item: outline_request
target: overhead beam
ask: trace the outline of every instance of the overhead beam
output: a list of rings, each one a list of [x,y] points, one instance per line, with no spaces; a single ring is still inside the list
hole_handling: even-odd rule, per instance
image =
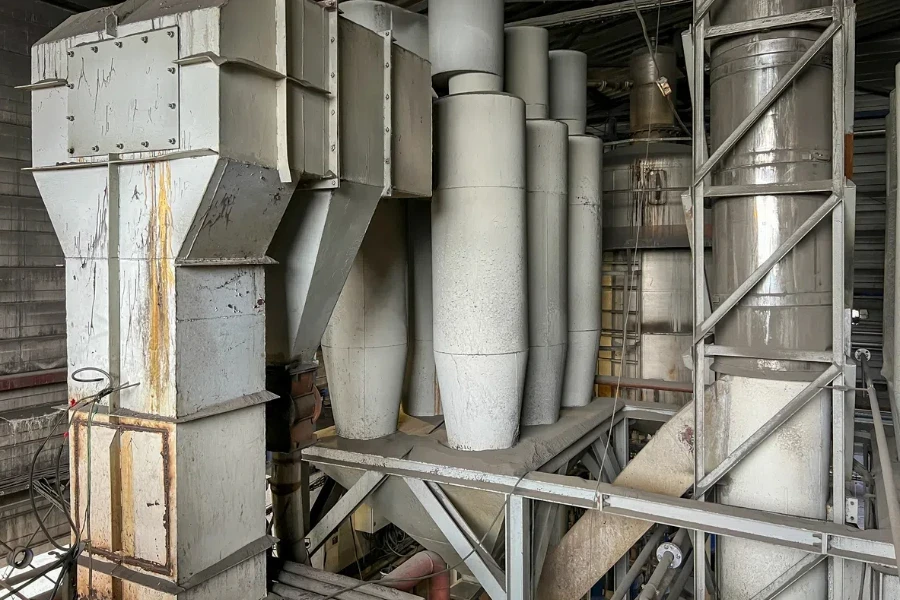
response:
[[[525,19],[508,23],[507,26],[526,26],[555,27],[587,22],[635,12],[635,3],[639,9],[663,7],[689,4],[692,0],[626,0],[609,4],[581,9],[561,12],[553,14]]]

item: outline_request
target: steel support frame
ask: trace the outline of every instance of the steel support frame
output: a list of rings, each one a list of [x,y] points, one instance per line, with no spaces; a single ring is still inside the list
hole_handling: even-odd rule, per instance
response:
[[[695,448],[706,448],[704,423],[707,356],[716,355],[757,357],[751,350],[708,346],[706,339],[718,322],[792,249],[826,216],[831,215],[833,236],[832,352],[830,358],[819,352],[781,352],[787,360],[812,360],[831,363],[827,377],[835,382],[832,389],[833,506],[844,507],[846,467],[845,459],[847,378],[850,368],[849,299],[845,293],[845,203],[853,201],[854,188],[845,180],[844,136],[851,132],[852,115],[853,51],[855,8],[851,0],[833,0],[832,7],[718,27],[709,25],[707,14],[716,0],[694,0],[694,18],[691,30],[693,43],[691,79],[699,83],[693,97],[693,151],[694,173],[691,190],[691,208],[694,240],[703,240],[705,198],[749,194],[784,194],[830,192],[831,196],[814,215],[710,315],[707,301],[705,257],[703,250],[693,252],[694,298],[694,416]],[[832,181],[805,184],[711,187],[706,180],[716,165],[753,126],[812,60],[831,41],[833,55],[832,103]],[[702,87],[706,64],[706,41],[711,38],[792,26],[813,21],[831,21],[818,39],[714,153],[708,159],[705,120],[705,93]],[[741,446],[711,473],[707,473],[704,452],[695,452],[695,499],[701,503],[712,486],[769,435],[775,431],[812,397],[807,388]],[[838,598],[843,590],[843,557],[832,555],[829,565],[829,598]],[[793,583],[791,569],[766,589],[772,593],[759,598],[772,597]],[[702,574],[707,568],[706,551],[694,551],[694,571]],[[705,577],[695,577],[694,598],[707,598],[707,583]],[[695,549],[705,550],[706,533],[698,529],[693,540]],[[843,525],[844,510],[833,510],[835,525]],[[819,562],[809,559],[796,567],[812,568]],[[822,384],[824,375],[813,383]]]

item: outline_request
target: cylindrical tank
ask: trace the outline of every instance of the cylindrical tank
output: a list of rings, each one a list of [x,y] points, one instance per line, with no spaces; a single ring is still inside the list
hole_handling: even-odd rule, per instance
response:
[[[603,165],[604,219],[603,239],[604,248],[602,311],[603,316],[599,370],[600,374],[617,376],[621,367],[623,377],[690,382],[692,377],[682,357],[692,349],[692,264],[681,194],[689,188],[692,169],[691,147],[649,138],[606,152]],[[691,394],[648,390],[620,390],[618,396],[649,401],[684,404]],[[599,395],[615,395],[615,389],[604,385]],[[630,315],[627,328],[623,325],[626,309]],[[623,333],[625,340],[623,360]]]
[[[442,415],[440,395],[435,372],[433,334],[432,242],[431,227],[431,201],[410,198],[407,208],[409,247],[409,307],[410,344],[407,369],[408,382],[404,406],[406,413],[414,417]]]
[[[832,342],[831,316],[832,256],[830,220],[826,219],[772,270],[715,328],[715,343],[751,350],[829,350]],[[820,53],[712,172],[713,185],[788,183],[831,178],[831,85],[830,52]],[[830,443],[831,393],[823,391],[726,477],[719,489],[719,500],[727,504],[817,519],[825,519],[829,488]],[[813,27],[781,30],[721,39],[712,46],[710,70],[711,145],[715,150],[820,36]],[[713,207],[713,252],[711,288],[713,306],[718,305],[826,200],[822,195],[760,195],[717,199]],[[722,357],[712,364],[718,378],[715,410],[725,414],[717,440],[728,441],[721,455],[732,451],[794,397],[824,366],[810,363]],[[750,598],[803,557],[803,553],[746,540],[719,538],[717,558],[721,597]],[[832,4],[829,0],[772,0],[748,2],[731,0],[714,5],[710,22],[719,25],[785,14]],[[781,594],[786,600],[825,599],[828,594],[827,570],[823,563]]]
[[[568,129],[562,122],[551,120],[527,120],[526,125],[527,254],[528,274],[529,356],[522,410],[522,425],[552,424],[558,420],[562,392],[568,332],[567,307],[568,216],[567,181]]]
[[[601,234],[602,226],[601,189],[602,145],[600,138],[584,135],[569,135],[568,162],[568,343],[562,402],[562,406],[584,406],[592,400],[600,334],[601,254]]]
[[[565,122],[568,126],[570,135],[581,135],[585,133],[586,123],[587,56],[583,52],[571,50],[554,50],[549,52],[550,104],[550,118]]]
[[[790,253],[715,327],[717,344],[756,349],[828,350],[831,346],[832,241],[830,219],[826,219]],[[827,53],[819,55],[726,157],[713,175],[714,185],[727,185],[801,182],[831,178],[831,70]],[[717,306],[821,205],[825,197],[811,194],[722,198],[713,207],[714,252],[712,302]],[[728,39],[713,47],[711,61],[711,147],[718,147],[773,86],[799,59],[820,35],[816,30],[796,29]],[[721,373],[811,381],[825,367],[821,364],[736,358],[718,358],[713,369]],[[724,2],[723,9],[744,3],[751,8],[765,3]],[[823,2],[804,2],[803,7],[819,6]],[[746,19],[755,18],[756,10],[749,10]]]
[[[435,361],[450,446],[460,450],[481,450],[509,448],[517,441],[528,351],[526,236],[525,120],[524,101],[511,95],[499,93],[471,93],[444,97],[435,102],[435,186],[432,208]]]
[[[652,132],[656,134],[675,128],[675,117],[668,102],[660,89],[660,84],[663,78],[671,91],[670,97],[675,98],[675,89],[678,72],[675,50],[667,46],[657,46],[655,54],[644,48],[636,50],[630,57],[630,72],[633,84],[630,96],[630,131],[636,136]]]
[[[523,99],[526,104],[526,119],[547,119],[549,112],[549,31],[539,27],[519,26],[506,28],[505,33],[505,85],[506,91]]]
[[[335,426],[338,436],[353,439],[371,439],[395,433],[397,427],[407,354],[407,257],[405,204],[401,199],[382,199],[375,212],[322,339],[323,356],[328,377]]]
[[[492,75],[497,83],[490,89],[502,90],[504,39],[503,34],[504,12],[504,0],[431,0],[429,4],[428,21],[430,56],[432,64],[432,75],[436,86],[444,88],[450,77],[459,73],[478,72]]]

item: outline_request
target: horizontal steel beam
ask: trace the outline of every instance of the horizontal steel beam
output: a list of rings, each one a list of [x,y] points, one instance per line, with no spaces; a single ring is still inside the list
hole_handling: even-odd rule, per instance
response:
[[[779,183],[738,185],[710,186],[705,188],[705,196],[709,198],[778,195],[808,194],[815,193],[831,193],[834,187],[833,179],[812,181]]]
[[[607,375],[600,375],[595,378],[595,383],[602,385],[632,389],[644,389],[648,390],[678,392],[691,394],[693,391],[692,383],[688,382],[674,382],[661,380],[620,377]]]
[[[774,251],[772,255],[756,268],[744,282],[726,298],[706,320],[699,327],[693,343],[697,343],[708,335],[723,317],[743,299],[768,273],[783,258],[837,206],[842,201],[838,195],[832,195],[793,233]]]
[[[742,22],[709,27],[706,31],[706,39],[752,33],[793,26],[805,23],[828,20],[832,19],[833,12],[832,6],[794,12],[789,14],[766,17]]]
[[[790,69],[773,87],[707,160],[695,174],[694,181],[695,186],[700,184],[706,176],[719,162],[756,123],[763,114],[768,110],[800,73],[830,41],[841,26],[838,22],[832,22],[829,26]]]
[[[829,364],[833,363],[834,355],[831,351],[826,352],[795,350],[787,350],[763,348],[737,347],[717,345],[706,345],[706,355],[711,357],[718,356],[722,357],[755,358],[769,360],[781,360],[825,363]]]
[[[724,476],[802,408],[828,384],[841,373],[841,369],[836,365],[832,365],[806,387],[794,398],[751,435],[714,469],[701,479],[695,488],[694,496],[698,497],[703,495]]]
[[[417,479],[506,494],[515,494],[536,500],[590,509],[598,509],[611,514],[733,537],[755,540],[814,553],[889,566],[895,565],[894,545],[881,538],[880,532],[868,532],[834,523],[688,499],[670,497],[572,477],[536,472],[519,477],[442,465],[313,446],[304,450],[304,459],[316,464],[326,464],[362,470],[374,470],[388,475]]]

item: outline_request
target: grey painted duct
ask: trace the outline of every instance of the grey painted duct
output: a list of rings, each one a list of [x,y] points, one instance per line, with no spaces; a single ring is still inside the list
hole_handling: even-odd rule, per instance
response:
[[[504,0],[430,0],[429,5],[429,43],[433,79],[438,87],[446,86],[450,78],[456,75],[476,73],[489,76],[482,81],[494,80],[487,89],[502,90],[504,42],[503,38]]]
[[[585,133],[586,123],[587,56],[583,52],[571,50],[554,50],[549,53],[550,61],[549,75],[550,79],[550,114],[551,118],[563,121],[569,126],[569,135],[580,135]]]
[[[505,28],[505,91],[524,99],[526,105],[526,119],[547,119],[549,112],[549,33],[545,28],[523,26]]]

